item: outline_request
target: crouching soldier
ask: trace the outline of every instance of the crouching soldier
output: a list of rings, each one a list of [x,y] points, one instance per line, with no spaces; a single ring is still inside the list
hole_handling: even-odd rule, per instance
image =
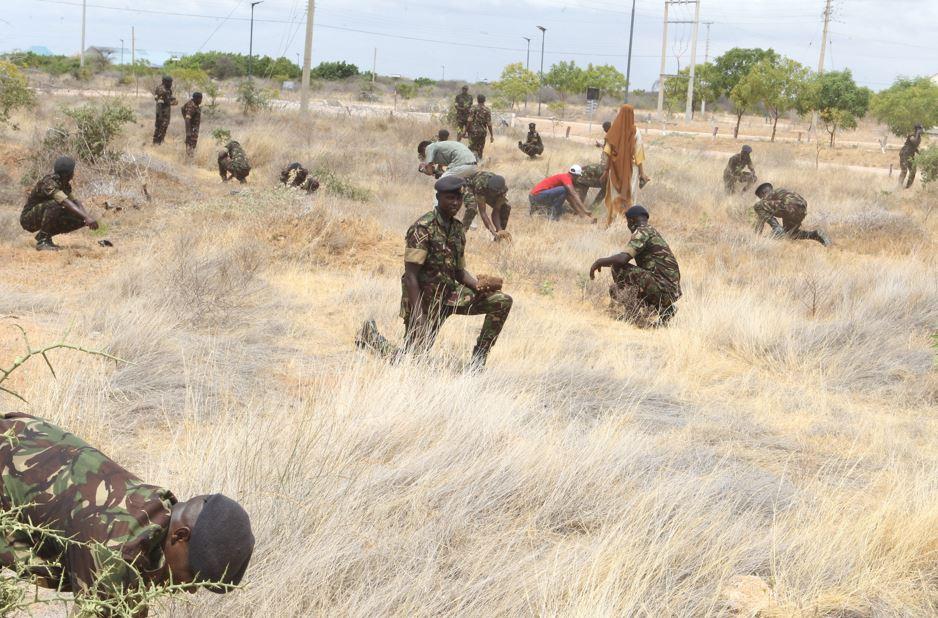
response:
[[[807,203],[803,197],[796,193],[783,189],[774,189],[770,183],[763,183],[756,189],[756,195],[761,199],[753,207],[757,217],[755,228],[756,234],[761,234],[765,224],[769,224],[776,238],[786,237],[791,239],[800,240],[807,239],[816,241],[825,246],[830,246],[831,241],[827,234],[818,230],[805,231],[801,229],[801,224],[806,217]],[[781,219],[781,225],[777,218]]]
[[[220,494],[201,495],[181,502],[167,489],[147,484],[79,438],[39,418],[15,412],[0,416],[0,498],[3,510],[23,527],[12,525],[0,540],[0,564],[37,585],[101,601],[97,615],[147,616],[145,596],[137,593],[144,587],[168,584],[208,588],[215,592],[226,592],[241,581],[253,552],[254,540],[248,515],[238,503]]]
[[[462,205],[464,180],[456,176],[445,176],[435,183],[437,207],[420,218],[407,230],[404,260],[405,272],[402,278],[401,316],[405,325],[404,343],[400,349],[394,347],[379,333],[373,321],[365,322],[356,338],[356,346],[371,348],[386,358],[396,358],[407,352],[427,350],[431,347],[440,328],[447,318],[453,315],[486,315],[472,355],[472,366],[484,366],[490,351],[498,338],[512,307],[512,298],[501,292],[501,279],[481,275],[477,280],[465,268],[465,235],[463,224],[455,217]]]
[[[24,230],[36,234],[36,249],[40,251],[61,249],[53,241],[53,236],[68,233],[86,226],[93,230],[98,229],[98,223],[72,193],[71,182],[74,176],[75,162],[72,158],[64,156],[56,159],[52,173],[40,179],[30,193],[21,214],[20,223]]]
[[[627,224],[632,236],[624,252],[596,260],[591,267],[589,274],[591,280],[603,267],[611,267],[614,283],[610,288],[610,294],[614,301],[619,301],[624,293],[632,292],[647,309],[657,312],[659,318],[656,325],[665,326],[676,313],[675,303],[681,297],[680,272],[677,262],[668,244],[658,232],[648,224],[649,214],[643,206],[635,205],[626,211]],[[628,262],[635,260],[634,266]]]
[[[314,193],[320,186],[319,181],[310,175],[308,170],[298,162],[293,162],[280,173],[280,181],[283,186],[296,188],[309,194]]]
[[[480,171],[467,179],[464,194],[465,214],[462,222],[464,228],[469,226],[476,213],[480,214],[486,228],[493,236],[493,240],[511,240],[510,236],[506,230],[508,221],[511,211],[511,207],[507,200],[508,187],[504,177],[487,171]],[[491,215],[488,215],[487,206],[491,208]]]
[[[219,153],[218,158],[218,167],[219,173],[223,181],[226,182],[232,178],[236,178],[240,183],[244,184],[251,170],[250,163],[244,150],[238,141],[231,140]]]
[[[536,124],[532,122],[533,123],[529,123],[529,131],[524,142],[518,141],[518,147],[523,153],[532,158],[543,154],[544,146],[541,138],[539,134],[536,130]]]

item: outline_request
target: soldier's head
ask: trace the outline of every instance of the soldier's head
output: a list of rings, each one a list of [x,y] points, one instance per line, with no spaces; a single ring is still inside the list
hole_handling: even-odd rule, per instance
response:
[[[773,189],[773,185],[767,182],[759,185],[754,193],[761,199],[768,195]]]
[[[290,171],[294,171],[299,169],[303,166],[298,162],[294,162],[289,165],[287,169]]]
[[[195,104],[197,105],[201,105],[203,98],[203,96],[201,92],[194,92],[192,95],[192,99]]]
[[[419,143],[417,148],[418,156],[421,161],[425,159],[426,155],[426,148],[432,143],[428,140],[424,140]]]
[[[535,131],[536,127],[536,125],[534,122],[530,122],[532,123],[529,123],[529,130],[531,131]]]
[[[450,137],[450,132],[446,129],[440,129],[438,132],[438,141],[448,141]]]
[[[452,218],[457,214],[463,202],[463,194],[464,180],[456,176],[444,176],[437,181],[434,186],[436,193],[439,211],[447,217]]]
[[[468,94],[469,87],[466,85],[464,85],[463,87],[462,85],[461,92],[464,94]]]
[[[745,155],[750,155],[752,152],[752,148],[748,145],[744,145],[741,150],[741,153]]]
[[[487,188],[492,194],[499,195],[504,194],[508,192],[507,184],[504,177],[500,175],[494,174],[488,179]]]
[[[214,592],[226,592],[241,581],[252,555],[255,542],[248,514],[238,503],[221,494],[198,496],[173,506],[169,528],[163,546],[166,568],[165,579],[171,578],[174,584],[217,584],[203,586]]]
[[[76,164],[73,158],[66,156],[61,156],[56,159],[53,166],[54,173],[67,182],[72,179],[74,175],[75,166]]]
[[[916,124],[914,128],[915,132],[918,133],[922,132],[924,130],[923,125],[919,124]]]
[[[649,217],[648,211],[642,205],[634,205],[626,211],[627,227],[633,232],[640,227],[648,223]]]
[[[171,86],[173,82],[173,78],[171,76],[165,75],[163,76],[162,77],[162,84],[165,86]]]
[[[612,124],[611,121],[604,121],[602,124],[603,131],[608,133],[608,132],[611,128]]]
[[[480,105],[485,103],[486,102],[486,98],[484,94],[481,94],[477,95],[477,101]]]

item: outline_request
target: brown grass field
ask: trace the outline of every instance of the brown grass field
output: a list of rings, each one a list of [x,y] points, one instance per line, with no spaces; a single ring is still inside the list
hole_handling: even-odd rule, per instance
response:
[[[57,115],[57,100],[0,137],[0,315],[15,316],[36,345],[63,339],[121,357],[119,364],[71,352],[54,353],[57,380],[38,361],[6,382],[30,402],[3,397],[4,408],[44,416],[83,437],[144,478],[184,497],[219,490],[241,501],[252,515],[258,546],[242,590],[223,596],[202,592],[155,607],[158,616],[515,616],[925,616],[938,614],[938,386],[933,336],[938,326],[937,200],[920,188],[899,193],[892,178],[847,169],[814,167],[814,157],[789,145],[759,144],[754,157],[760,178],[802,193],[810,203],[806,226],[829,230],[835,246],[754,237],[749,216],[754,196],[724,196],[720,177],[725,160],[698,152],[682,138],[650,137],[646,142],[651,183],[640,197],[681,263],[684,294],[671,328],[651,331],[612,318],[607,307],[608,274],[589,282],[592,260],[621,250],[630,235],[623,222],[607,230],[570,219],[554,224],[527,216],[527,190],[546,173],[598,160],[598,148],[549,138],[544,159],[529,162],[514,146],[521,133],[502,129],[483,166],[504,174],[511,188],[513,244],[492,243],[480,229],[469,233],[469,270],[503,276],[515,308],[484,372],[463,370],[482,318],[451,318],[431,354],[392,366],[354,349],[353,338],[361,321],[372,316],[384,332],[399,340],[403,329],[398,314],[404,231],[433,204],[432,180],[416,172],[416,143],[438,127],[399,119],[347,120],[279,112],[248,120],[229,110],[204,122],[197,157],[185,161],[180,114],[175,109],[167,145],[151,148],[152,111],[146,103],[118,146],[141,162],[142,176],[115,178],[79,165],[75,187],[106,225],[57,239],[67,250],[40,254],[18,224],[28,150]],[[222,185],[215,171],[212,129],[223,125],[242,141],[255,166],[247,186]],[[335,179],[311,199],[275,188],[279,167],[296,160],[333,172]],[[8,366],[23,349],[14,328],[0,328],[0,365]],[[43,611],[65,616],[68,608],[57,604]]]

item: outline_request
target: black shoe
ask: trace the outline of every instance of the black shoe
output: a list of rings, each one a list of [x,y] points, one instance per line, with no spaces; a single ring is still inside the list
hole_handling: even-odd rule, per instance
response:
[[[815,232],[815,239],[823,245],[823,246],[828,247],[832,245],[832,242],[830,238],[825,232],[819,230]]]
[[[58,251],[62,248],[52,242],[51,237],[46,237],[41,239],[37,239],[36,248],[37,251]]]

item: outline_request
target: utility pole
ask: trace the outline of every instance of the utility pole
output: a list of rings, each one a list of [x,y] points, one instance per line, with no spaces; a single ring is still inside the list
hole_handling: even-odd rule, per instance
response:
[[[376,79],[376,65],[377,53],[377,49],[376,47],[374,48],[373,61],[371,80],[372,84],[374,84]]]
[[[706,65],[709,60],[710,38],[710,27],[715,22],[703,22],[706,27],[706,36],[705,51],[704,64]],[[706,100],[701,100],[701,111],[702,115],[705,114],[706,108]]]
[[[81,33],[81,46],[79,56],[80,67],[84,67],[85,59],[85,44],[86,22],[86,10],[87,0],[82,0],[82,10]]]
[[[305,40],[305,44],[301,88],[301,98],[300,109],[304,112],[308,111],[310,78],[310,69],[312,50],[315,0],[308,0],[307,17]]]
[[[820,50],[818,69],[819,74],[824,74],[826,47],[828,38],[829,24],[832,12],[832,0],[825,0],[825,7],[823,15],[824,19],[823,32]]]
[[[123,39],[119,39],[121,44],[120,53],[120,64],[122,68],[124,64],[124,41]]]
[[[445,65],[446,64],[442,65],[441,66],[442,73],[441,82],[444,82],[445,80]]]
[[[627,103],[629,99],[631,65],[633,41],[636,3],[636,0],[633,0],[631,13],[630,24],[629,41],[626,80],[625,101]]]
[[[249,79],[252,75],[253,51],[253,35],[254,13],[255,6],[265,1],[263,0],[258,0],[250,3],[251,12],[250,25],[249,48],[248,68],[247,73]]]
[[[521,37],[526,41],[527,45],[526,59],[525,68],[526,70],[530,70],[530,48],[531,38],[527,37]],[[524,104],[524,110],[527,110],[528,97],[526,93]]]
[[[542,26],[536,26],[542,33],[541,57],[540,68],[540,74],[538,94],[538,117],[541,113],[541,110],[543,87],[544,52],[546,33],[546,28]]]
[[[662,50],[660,67],[658,88],[659,88],[657,108],[657,112],[660,118],[663,111],[664,101],[664,93],[666,77],[665,73],[666,65],[667,46],[668,38],[668,16],[670,1],[665,0],[664,5],[664,15],[662,41]]]
[[[692,115],[692,101],[696,55],[696,46],[699,21],[699,0],[664,0],[664,19],[662,41],[662,50],[658,89],[659,87],[657,112],[660,117],[663,112],[666,80],[670,77],[677,77],[677,75],[669,75],[665,73],[666,67],[668,36],[668,25],[672,23],[677,24],[693,24],[693,35],[691,65],[689,73],[690,79],[688,87],[688,107],[685,116]],[[696,4],[696,10],[695,19],[691,21],[685,20],[668,20],[669,8],[671,4]]]
[[[135,96],[139,96],[139,85],[136,66],[135,61],[135,29],[132,25],[132,50],[131,48],[132,56],[132,70],[134,75],[135,89]]]
[[[687,100],[685,114],[685,121],[690,122],[693,118],[693,103],[695,83],[696,55],[700,16],[700,0],[695,1],[695,16],[692,33],[691,54],[687,95]]]

